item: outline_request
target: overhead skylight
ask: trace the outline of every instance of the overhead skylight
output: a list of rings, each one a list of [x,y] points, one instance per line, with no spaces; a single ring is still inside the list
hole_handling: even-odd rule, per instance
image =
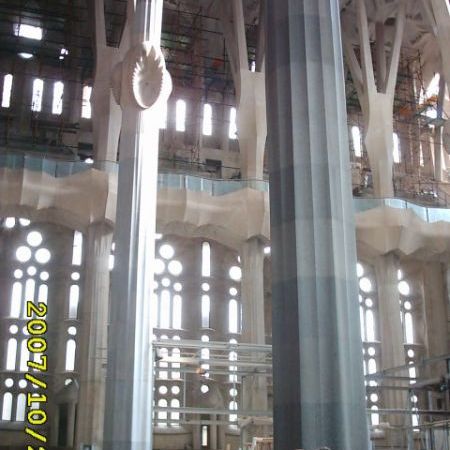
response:
[[[17,36],[38,40],[42,40],[43,32],[42,28],[41,27],[25,24],[15,24],[14,27],[14,34]]]
[[[29,59],[33,58],[33,54],[25,52],[20,52],[19,51],[18,56],[24,59]]]

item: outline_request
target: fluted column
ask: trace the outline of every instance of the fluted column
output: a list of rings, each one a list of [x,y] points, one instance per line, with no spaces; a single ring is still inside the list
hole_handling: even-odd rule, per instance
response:
[[[80,344],[80,373],[79,382],[80,388],[76,437],[76,448],[82,448],[82,445],[92,445],[98,450],[102,449],[103,441],[103,429],[105,394],[105,375],[104,366],[106,359],[108,310],[110,274],[108,264],[112,240],[112,228],[102,224],[95,224],[90,226],[87,233],[86,256],[86,265],[83,302],[81,315],[82,333]]]
[[[242,320],[242,341],[248,343],[264,345],[265,340],[264,297],[264,247],[262,242],[257,238],[253,238],[244,242],[241,247],[241,257],[242,277],[241,284]],[[247,410],[267,410],[267,387],[265,377],[255,376],[247,376],[244,382],[244,388],[243,397],[244,403],[243,407]],[[255,358],[261,355],[255,354]]]
[[[405,365],[405,356],[403,332],[400,315],[400,301],[399,297],[397,272],[398,268],[394,254],[390,254],[379,256],[375,262],[375,267],[378,295],[379,326],[380,330],[381,354],[381,370],[389,369],[395,367]],[[403,391],[393,390],[383,390],[383,403],[385,408],[404,408],[406,404],[406,396]],[[403,425],[405,421],[403,416],[399,415],[387,415],[384,420],[388,422],[392,425]],[[387,380],[385,384],[393,386],[397,384],[391,380]],[[395,376],[408,375],[396,371]]]
[[[425,262],[423,266],[424,309],[426,325],[426,349],[428,358],[435,357],[444,355],[448,353],[448,314],[449,306],[445,297],[445,290],[443,269],[440,262]],[[429,376],[442,376],[446,371],[445,362],[441,364],[431,366]]]
[[[242,244],[240,253],[242,272],[241,289],[242,315],[242,342],[265,345],[264,290],[264,246],[260,239],[252,238]],[[267,380],[265,376],[254,374],[243,377],[242,394],[242,409],[250,411],[264,411],[268,409],[267,388]],[[253,436],[265,436],[265,431],[262,427],[249,425],[243,430],[244,442],[251,442]],[[256,362],[263,354],[257,352],[251,356]]]
[[[345,105],[344,80],[338,0],[281,0],[276,2],[266,2],[267,37],[266,70],[267,102],[271,189],[270,193],[273,279],[272,286],[274,382],[274,427],[275,449],[280,450],[330,448],[334,450],[364,450],[369,448],[365,407],[356,272],[356,252]]]
[[[171,88],[170,78],[165,69],[164,59],[160,50],[160,43],[163,0],[136,0],[129,3],[129,12],[134,19],[131,34],[132,45],[121,64],[116,66],[112,74],[114,94],[122,109],[122,119],[118,184],[117,215],[115,232],[116,252],[116,263],[112,275],[111,306],[110,323],[108,333],[108,353],[105,410],[104,450],[150,450],[152,446],[153,361],[151,339],[152,331],[150,315],[154,269],[154,261],[158,154],[159,116]]]

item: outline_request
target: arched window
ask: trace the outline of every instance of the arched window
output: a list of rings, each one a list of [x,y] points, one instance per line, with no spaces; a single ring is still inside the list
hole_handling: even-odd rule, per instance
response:
[[[170,417],[172,422],[173,421],[175,422],[171,423],[171,426],[178,427],[180,423],[176,423],[179,421],[180,417],[180,413],[176,411],[175,412],[171,412]],[[172,399],[170,403],[171,408],[179,408],[180,406],[180,401],[177,399]]]
[[[163,290],[161,294],[160,311],[160,328],[164,328],[166,329],[170,328],[170,306],[171,301],[170,296],[170,292],[167,290]]]
[[[230,334],[231,333],[238,333],[238,302],[233,299],[229,301],[228,315],[229,329]]]
[[[167,425],[167,411],[158,411],[157,415],[158,421],[158,426],[161,427],[166,427]],[[166,399],[162,399],[158,400],[158,406],[160,407],[167,408],[168,404],[168,403]]]
[[[82,261],[82,253],[83,239],[83,235],[79,231],[75,231],[74,234],[73,247],[72,264],[77,266],[81,265]]]
[[[92,87],[87,85],[85,85],[84,87],[83,85],[82,96],[82,104],[81,117],[86,119],[90,119],[92,115],[91,102]]]
[[[35,112],[40,112],[42,108],[43,94],[44,87],[44,83],[42,79],[36,78],[33,82],[33,84],[31,110]]]
[[[65,370],[68,371],[74,371],[75,367],[76,344],[75,340],[69,339],[66,344],[66,349]]]
[[[12,417],[12,405],[13,397],[11,393],[8,392],[3,395],[2,414],[1,418],[6,421],[10,421]]]
[[[176,103],[176,131],[184,132],[185,131],[186,109],[186,102],[183,100],[179,99]]]
[[[19,370],[23,372],[27,372],[28,370],[27,362],[30,358],[30,355],[27,346],[27,340],[23,339],[21,343],[20,360],[20,366]]]
[[[3,80],[2,101],[1,106],[5,108],[9,108],[11,103],[11,96],[13,79],[13,75],[9,74],[8,74],[4,76]]]
[[[210,277],[211,271],[211,248],[209,242],[203,242],[202,245],[202,276],[205,277]]]
[[[75,319],[77,318],[78,310],[79,297],[80,289],[78,285],[72,285],[70,286],[69,297],[69,311],[68,318],[71,319]]]
[[[236,107],[235,109],[234,107],[230,109],[229,122],[229,138],[232,139],[237,139],[237,134],[236,115]]]
[[[210,104],[205,104],[203,110],[203,134],[209,136],[212,134],[212,108]]]
[[[22,302],[22,283],[20,282],[15,282],[13,285],[11,299],[11,305],[10,316],[13,318],[18,318],[20,317],[20,313]]]
[[[354,151],[356,157],[361,157],[362,155],[361,137],[360,128],[354,125],[351,129],[352,138]]]
[[[394,133],[393,136],[393,157],[394,163],[400,163],[401,159],[401,156],[400,141],[397,133]]]
[[[202,295],[201,302],[201,324],[202,328],[209,328],[210,326],[210,299],[209,295]]]
[[[16,421],[24,421],[25,419],[25,406],[26,398],[25,394],[22,393],[17,396],[16,413]]]
[[[181,368],[180,367],[180,363],[178,362],[173,362],[172,365],[171,379],[180,379],[180,373],[177,369]],[[172,359],[176,361],[180,361],[181,353],[179,348],[174,348],[172,351]]]
[[[60,81],[54,82],[53,89],[52,112],[52,114],[59,115],[62,113],[63,107],[63,105],[64,83]]]
[[[17,343],[17,340],[11,337],[8,341],[7,347],[6,366],[6,370],[9,370],[14,371],[16,368]]]
[[[238,407],[237,401],[233,400],[229,402],[229,410],[232,411],[237,411]],[[230,413],[232,414],[229,414],[229,420],[232,424],[232,426],[235,426],[235,421],[236,423],[238,418],[237,414],[233,413]]]
[[[181,329],[182,327],[182,299],[180,295],[174,295],[173,298],[173,316],[172,324],[173,328],[177,329]]]

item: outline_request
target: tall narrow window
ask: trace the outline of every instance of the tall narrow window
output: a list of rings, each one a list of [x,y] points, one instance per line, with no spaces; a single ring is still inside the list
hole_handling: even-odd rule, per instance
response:
[[[182,299],[180,295],[174,295],[173,298],[173,304],[172,327],[176,329],[181,329],[182,313]]]
[[[16,366],[17,341],[16,339],[12,338],[8,340],[7,348],[6,365],[6,370],[15,370]]]
[[[410,312],[406,312],[404,316],[404,320],[405,324],[404,323],[405,335],[405,340],[407,344],[411,344],[414,343],[414,331],[412,314]]]
[[[400,143],[399,138],[397,133],[394,133],[393,136],[393,155],[394,163],[400,163],[401,158],[400,155]]]
[[[22,301],[22,283],[16,281],[13,285],[11,299],[11,308],[10,313],[11,317],[15,318],[19,318],[20,314],[21,307]]]
[[[160,311],[160,328],[164,328],[166,329],[170,328],[170,300],[171,300],[170,296],[170,292],[167,290],[163,290],[161,294]]]
[[[40,112],[42,108],[43,93],[44,87],[44,83],[42,79],[36,78],[33,82],[32,99],[31,110],[36,112]]]
[[[361,135],[359,127],[355,126],[354,125],[351,129],[352,138],[354,151],[356,157],[361,157],[362,155],[361,142]]]
[[[366,322],[365,320],[366,326],[366,340],[370,342],[371,342],[375,341],[375,327],[373,311],[369,308],[366,312]]]
[[[82,261],[82,252],[83,238],[82,233],[78,232],[80,231],[75,231],[74,236],[73,245],[73,249],[72,264],[75,265],[81,265]]]
[[[209,328],[210,326],[210,297],[207,295],[203,295],[201,301],[201,320],[202,328]]]
[[[210,277],[211,271],[211,260],[210,262],[211,255],[211,251],[209,242],[203,242],[202,245],[202,276],[205,277]]]
[[[11,97],[12,88],[13,76],[10,74],[8,74],[4,76],[3,83],[2,98],[2,102],[1,106],[5,108],[9,108],[10,107]]]
[[[25,288],[25,304],[26,306],[26,302],[30,301],[34,301],[35,287],[35,280],[34,280],[30,278],[26,281]],[[25,307],[23,309],[23,318],[27,318],[26,314],[27,312]]]
[[[237,135],[236,116],[236,107],[235,109],[234,107],[230,109],[229,122],[229,138],[232,139],[237,139]]]
[[[161,113],[160,118],[159,128],[162,129],[166,129],[167,127],[167,121],[168,107],[167,102],[164,102],[162,103],[160,113]]]
[[[79,286],[77,285],[72,285],[70,286],[69,299],[69,311],[68,318],[71,319],[76,319],[77,317],[78,312],[79,294]]]
[[[180,363],[178,362],[173,362],[171,366],[172,366],[172,371],[171,375],[172,379],[180,379],[180,373],[179,371],[180,367]],[[174,348],[172,351],[172,359],[175,361],[179,361],[181,356],[181,352],[179,348]]]
[[[173,426],[178,427],[179,425],[180,413],[178,412],[171,412],[171,416],[170,414],[171,419],[174,423],[170,424]],[[180,401],[177,399],[172,399],[170,404],[171,408],[179,408],[180,406]]]
[[[158,419],[158,425],[159,427],[163,427],[167,426],[167,411],[158,411],[157,415]],[[159,400],[158,401],[158,406],[163,408],[167,408],[168,404],[166,399],[161,399]]]
[[[208,427],[207,425],[203,425],[201,429],[201,446],[204,447],[208,447]]]
[[[73,371],[75,367],[76,341],[70,338],[67,342],[66,347],[65,371]]]
[[[64,87],[64,83],[60,81],[58,81],[54,83],[53,90],[52,113],[56,115],[60,115],[62,113],[63,107],[63,99]]]
[[[186,103],[185,101],[180,99],[176,103],[176,131],[180,131],[183,132],[185,131],[186,109]]]
[[[28,369],[27,362],[30,358],[30,355],[27,346],[27,341],[25,338],[21,343],[20,359],[20,363],[19,370],[25,373]]]
[[[203,110],[203,134],[209,136],[212,134],[212,108],[210,104],[205,104]]]
[[[233,299],[229,301],[229,309],[228,313],[229,323],[229,332],[232,333],[238,333],[238,304],[236,300]]]
[[[91,101],[92,87],[87,85],[85,85],[84,87],[83,85],[82,96],[82,104],[81,117],[83,118],[90,119],[92,115],[91,105]]]
[[[229,402],[229,410],[232,411],[237,411],[238,407],[237,402],[233,400]],[[229,414],[229,418],[230,422],[237,422],[238,417],[237,414],[233,413],[234,414]]]
[[[19,394],[17,398],[16,411],[16,421],[24,421],[25,417],[25,404],[26,398],[25,394],[21,393],[22,394]]]
[[[2,414],[1,419],[7,421],[11,420],[12,410],[12,402],[13,398],[11,393],[8,392],[3,395],[3,397]]]

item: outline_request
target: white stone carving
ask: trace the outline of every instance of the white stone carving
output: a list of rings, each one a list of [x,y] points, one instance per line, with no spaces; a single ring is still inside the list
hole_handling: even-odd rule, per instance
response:
[[[121,95],[122,72],[122,62],[119,62],[114,68],[111,77],[111,86],[113,94],[114,97],[118,105],[120,105]]]
[[[149,109],[158,101],[166,101],[172,89],[172,83],[170,75],[166,69],[165,64],[164,57],[160,49],[147,41],[139,44],[129,50],[126,55],[122,63],[117,64],[113,71],[111,81],[113,94],[117,103],[123,106],[131,104],[141,109]]]

